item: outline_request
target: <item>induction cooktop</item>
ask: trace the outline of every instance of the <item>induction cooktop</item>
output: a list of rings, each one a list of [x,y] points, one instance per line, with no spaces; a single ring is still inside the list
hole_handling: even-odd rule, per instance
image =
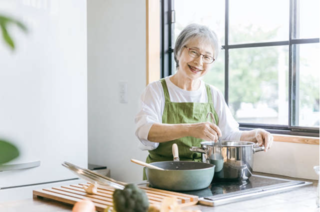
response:
[[[258,175],[252,175],[249,180],[244,182],[224,181],[213,181],[211,185],[205,189],[195,191],[183,192],[181,193],[196,195],[200,197],[199,202],[201,204],[210,206],[214,206],[226,204],[238,201],[251,199],[257,197],[265,196],[269,195],[283,192],[299,187],[312,184],[311,182],[300,181],[284,179],[264,176]]]

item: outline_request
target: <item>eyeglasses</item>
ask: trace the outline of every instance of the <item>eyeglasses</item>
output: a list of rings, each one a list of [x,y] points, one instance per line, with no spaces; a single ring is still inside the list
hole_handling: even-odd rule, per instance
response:
[[[202,54],[200,52],[192,48],[188,48],[187,46],[183,46],[188,49],[188,54],[193,58],[197,58],[201,56],[202,55],[203,57],[203,63],[210,64],[216,60],[211,56]]]

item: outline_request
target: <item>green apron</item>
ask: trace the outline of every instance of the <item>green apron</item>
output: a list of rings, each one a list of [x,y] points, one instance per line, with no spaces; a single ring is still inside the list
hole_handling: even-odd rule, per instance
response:
[[[208,101],[207,103],[180,102],[171,102],[167,86],[165,79],[162,79],[161,82],[163,88],[165,99],[165,104],[162,119],[162,123],[172,124],[191,123],[198,123],[207,121],[206,117],[208,112],[213,112],[216,123],[219,123],[218,116],[215,110],[213,105],[212,96],[210,90],[210,86],[206,84],[207,97]],[[175,142],[178,146],[179,156],[181,161],[191,161],[202,162],[201,153],[196,153],[189,150],[192,146],[201,147],[202,139],[197,138],[189,136],[162,143],[159,143],[159,146],[155,149],[150,151],[146,161],[148,163],[160,161],[173,161],[172,146]],[[144,170],[143,180],[146,180],[146,174]]]

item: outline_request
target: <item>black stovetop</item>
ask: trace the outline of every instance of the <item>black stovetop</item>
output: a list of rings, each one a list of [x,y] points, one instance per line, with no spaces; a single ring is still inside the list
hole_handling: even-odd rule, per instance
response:
[[[284,179],[280,178],[270,177],[258,175],[252,175],[249,180],[244,182],[234,181],[218,181],[214,180],[208,188],[200,190],[192,191],[174,191],[187,194],[199,196],[199,204],[210,206],[216,206],[230,203],[245,200],[249,200],[253,198],[256,198],[274,194],[283,192],[298,188],[304,186],[312,184],[311,182]],[[144,182],[142,185],[146,183]]]
[[[224,197],[232,195],[249,193],[268,190],[283,188],[295,185],[303,184],[306,182],[300,181],[296,181],[277,178],[269,177],[258,175],[252,175],[247,182],[231,181],[218,181],[214,180],[208,188],[200,190],[195,191],[181,192],[188,194],[196,195],[200,197],[215,197],[224,196]]]

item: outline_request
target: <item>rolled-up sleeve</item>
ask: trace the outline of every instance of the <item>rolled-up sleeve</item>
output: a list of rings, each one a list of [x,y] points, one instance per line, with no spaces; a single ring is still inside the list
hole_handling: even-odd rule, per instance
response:
[[[135,118],[135,127],[136,125],[135,133],[138,138],[140,142],[139,148],[143,150],[151,150],[156,149],[160,144],[156,142],[152,142],[148,140],[148,136],[150,129],[154,123],[162,123],[162,119],[161,102],[162,101],[161,94],[159,90],[155,84],[150,84],[145,90],[141,96],[140,103],[139,111]]]

